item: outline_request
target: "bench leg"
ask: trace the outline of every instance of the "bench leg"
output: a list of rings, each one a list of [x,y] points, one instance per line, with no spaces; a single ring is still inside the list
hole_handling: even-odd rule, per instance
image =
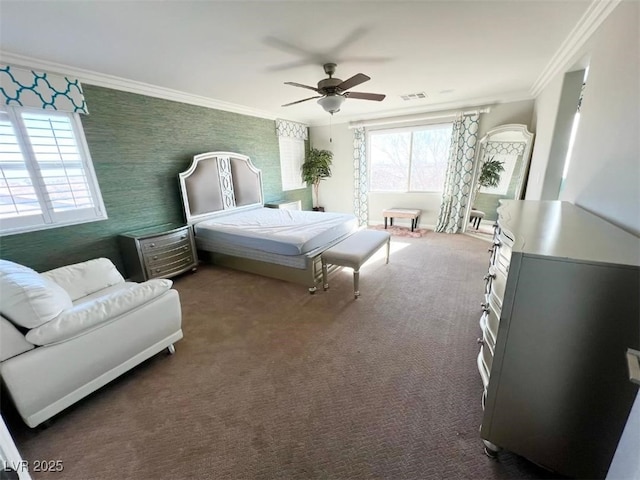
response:
[[[354,284],[354,297],[356,300],[360,296],[359,287],[359,270],[354,270],[353,274]]]
[[[322,259],[322,275],[323,287],[325,291],[329,289],[328,279],[327,266],[326,262]]]
[[[411,219],[411,232],[413,232],[415,227],[415,219]]]
[[[387,229],[387,218],[385,215],[384,220],[384,228]]]
[[[393,226],[393,217],[390,217],[390,226]]]
[[[390,253],[390,239],[388,239],[386,245],[386,262],[384,263],[388,264],[389,263]]]

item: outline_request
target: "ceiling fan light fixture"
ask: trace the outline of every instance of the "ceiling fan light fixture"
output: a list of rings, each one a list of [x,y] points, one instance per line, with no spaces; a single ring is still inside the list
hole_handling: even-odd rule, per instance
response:
[[[339,94],[328,94],[317,101],[318,104],[321,105],[324,110],[331,114],[333,114],[339,111],[342,104],[345,100],[345,97]]]

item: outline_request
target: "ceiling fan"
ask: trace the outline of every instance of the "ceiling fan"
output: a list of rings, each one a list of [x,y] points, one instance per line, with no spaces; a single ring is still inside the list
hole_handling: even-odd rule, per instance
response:
[[[370,80],[369,76],[359,73],[344,81],[338,78],[332,78],[336,68],[336,63],[327,63],[322,66],[328,78],[319,81],[317,87],[310,86],[294,82],[285,82],[285,84],[312,90],[320,94],[320,95],[307,98],[283,105],[284,107],[300,103],[314,99],[319,99],[317,103],[321,105],[323,109],[331,114],[338,112],[343,102],[348,98],[378,101],[382,101],[385,97],[385,94],[380,94],[360,92],[352,92],[346,91],[351,88]]]

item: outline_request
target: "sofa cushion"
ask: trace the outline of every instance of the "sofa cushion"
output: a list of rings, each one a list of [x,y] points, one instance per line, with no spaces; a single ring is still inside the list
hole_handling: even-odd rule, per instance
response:
[[[66,290],[73,301],[85,296],[116,284],[124,282],[124,279],[113,263],[108,258],[97,258],[94,259],[62,267],[45,272],[42,275],[51,280]]]
[[[13,324],[0,315],[0,363],[10,358],[30,350],[34,348],[34,345],[26,341],[24,336]]]
[[[27,328],[35,328],[55,318],[65,310],[72,307],[72,300],[65,290],[54,282],[28,267],[5,260],[0,260],[0,313],[17,325]]]
[[[31,330],[26,335],[26,340],[36,345],[46,345],[62,342],[87,333],[114,320],[119,316],[151,301],[171,289],[172,281],[165,279],[154,279],[143,283],[137,284],[130,288],[125,288],[87,302],[80,303],[65,311],[55,319],[45,324]]]

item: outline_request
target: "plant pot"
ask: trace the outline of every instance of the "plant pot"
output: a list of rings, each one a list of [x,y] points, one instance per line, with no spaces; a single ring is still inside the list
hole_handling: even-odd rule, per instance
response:
[[[313,207],[313,209],[311,210],[316,211],[323,212],[325,211],[324,207]]]

